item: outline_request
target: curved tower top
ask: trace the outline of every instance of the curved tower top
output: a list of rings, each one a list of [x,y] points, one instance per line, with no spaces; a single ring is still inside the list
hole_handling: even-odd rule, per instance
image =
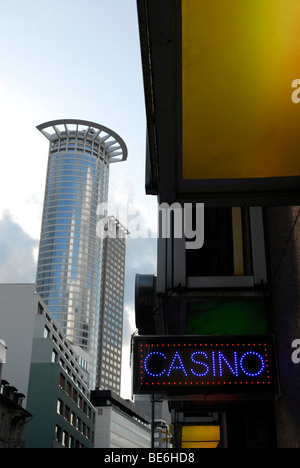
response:
[[[58,151],[58,147],[56,143],[60,140],[66,139],[75,139],[74,143],[78,146],[73,149],[90,153],[93,150],[93,155],[99,157],[104,152],[109,163],[121,162],[126,160],[128,153],[126,145],[122,138],[112,130],[99,124],[89,121],[73,119],[63,119],[46,122],[36,127],[50,142],[50,153]]]

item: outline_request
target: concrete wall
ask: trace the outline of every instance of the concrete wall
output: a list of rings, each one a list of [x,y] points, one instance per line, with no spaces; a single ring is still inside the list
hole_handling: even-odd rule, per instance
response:
[[[279,448],[300,448],[300,407],[299,403],[300,387],[300,364],[293,363],[292,358],[293,351],[292,342],[296,339],[300,339],[300,224],[299,207],[276,207],[266,209],[266,228],[269,263],[269,280],[271,297],[269,311],[270,322],[276,338],[281,394],[275,403],[276,409],[278,444]]]
[[[95,448],[150,448],[150,432],[148,428],[144,427],[136,421],[112,406],[96,407],[95,445]]]
[[[0,338],[5,341],[7,348],[6,359],[6,363],[3,367],[2,378],[13,384],[19,391],[27,395],[32,346],[37,305],[37,296],[34,294],[35,290],[35,284],[0,284]],[[26,406],[26,400],[23,405]]]

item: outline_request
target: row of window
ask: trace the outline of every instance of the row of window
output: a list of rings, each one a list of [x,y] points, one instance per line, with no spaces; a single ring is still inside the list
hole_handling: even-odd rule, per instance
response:
[[[74,353],[72,348],[67,340],[65,340],[62,334],[57,327],[53,321],[52,317],[45,313],[43,308],[39,302],[38,309],[38,315],[44,315],[49,323],[49,326],[45,324],[44,331],[44,338],[49,339],[53,341],[57,348],[54,348],[52,354],[52,363],[60,363],[61,367],[65,370],[79,390],[81,391],[83,395],[89,395],[89,391],[85,385],[82,385],[83,377],[82,370],[81,372],[80,367],[82,367],[88,371],[88,367],[82,365],[81,360]]]
[[[114,340],[116,339],[111,338],[105,334],[103,336],[103,347],[105,347],[109,345],[110,344],[114,346],[115,347],[120,345],[120,340],[118,341]]]
[[[57,320],[61,322],[61,326],[65,328],[70,327],[70,323],[72,323],[72,331],[76,334],[87,338],[94,339],[95,330],[97,326],[99,314],[92,314],[93,308],[89,316],[89,324],[85,323],[86,317],[86,308],[81,310],[75,308],[77,316],[73,313],[69,313],[69,312],[57,314]],[[63,360],[56,361],[54,362],[59,362],[64,368]]]
[[[71,206],[76,208],[82,208],[84,204],[86,206],[88,205],[89,210],[93,210],[94,208],[94,212],[97,212],[98,207],[99,203],[98,197],[93,200],[90,199],[88,203],[85,203],[85,199],[84,201],[82,197],[68,195],[64,196],[59,197],[61,198],[54,197],[51,199],[48,197],[46,201],[46,208],[48,209],[55,206],[56,208],[64,206]]]
[[[95,249],[98,248],[99,250],[99,255],[104,255],[102,254],[101,243],[99,247],[99,242],[96,237],[92,236],[88,236],[89,243],[86,245],[82,245],[82,240],[81,242],[80,236],[77,235],[75,239],[70,232],[70,240],[64,239],[58,237],[59,232],[56,232],[54,238],[49,239],[48,243],[44,242],[41,248],[41,252],[45,252],[50,251],[53,249],[64,251],[67,250],[69,251],[72,245],[72,251],[82,251],[86,252],[88,251],[93,252],[92,256],[95,257]]]
[[[114,382],[108,379],[104,378],[102,379],[101,380],[101,388],[106,389],[111,389],[116,392],[114,393],[119,393],[120,391],[120,382]]]
[[[91,191],[96,188],[99,192],[99,187],[105,179],[105,175],[101,174],[90,174],[85,170],[80,171],[76,170],[72,170],[74,171],[64,169],[60,171],[59,170],[55,171],[53,170],[49,171],[48,176],[48,180],[47,189],[46,193],[56,191],[60,189],[64,189],[68,190],[71,189],[79,191],[84,190]],[[75,179],[76,177],[76,187],[75,184],[71,184],[72,180],[68,182],[68,187],[66,187],[65,182],[63,184],[61,177],[73,176]],[[77,180],[78,176],[80,180]]]
[[[123,320],[123,308],[122,310],[120,309],[116,311],[120,313],[117,313],[110,311],[106,306],[105,309],[104,318],[105,318],[112,321],[113,323],[114,319],[116,319],[116,323],[124,321]]]
[[[65,283],[63,279],[56,284],[61,284],[61,288],[57,291],[55,291],[55,283],[51,283],[51,279],[46,279],[39,282],[38,292],[48,292],[47,297],[49,299],[61,299],[66,302],[58,301],[52,304],[55,305],[61,304],[63,306],[69,306],[69,299],[71,294],[72,300],[77,299],[77,303],[83,302],[85,308],[87,302],[91,303],[96,302],[97,306],[99,305],[100,296],[100,292],[99,288],[95,288],[95,290],[91,290],[91,288],[87,286],[86,282],[83,282],[84,276],[81,280],[81,289],[79,293],[76,288],[71,285]],[[96,283],[100,288],[100,283],[96,282]],[[40,287],[43,283],[44,286]]]
[[[48,254],[46,253],[39,259],[39,272],[42,273],[50,272],[43,277],[50,277],[55,276],[54,274],[55,270],[60,271],[67,274],[64,276],[68,276],[68,272],[74,272],[76,277],[80,271],[80,277],[83,279],[85,275],[87,278],[95,276],[100,282],[100,275],[101,267],[100,269],[101,261],[97,259],[94,264],[88,261],[89,262],[78,259],[76,262],[74,260],[70,266],[68,257],[65,259],[63,255],[57,259],[45,259],[44,256]],[[87,275],[82,274],[82,266],[92,268],[92,271],[89,271]],[[72,274],[71,277],[75,277]],[[123,282],[120,283],[123,284]]]
[[[69,169],[74,167],[81,166],[88,167],[94,170],[100,171],[102,173],[106,172],[105,171],[106,167],[97,160],[92,161],[94,162],[87,161],[87,158],[83,156],[75,156],[77,155],[70,157],[65,157],[61,155],[60,157],[55,159],[52,156],[50,166],[53,167],[62,167],[65,169]]]
[[[56,301],[51,303],[54,305],[59,305],[66,306],[70,305],[69,302],[69,296],[73,302],[77,298],[77,303],[82,302],[82,292],[78,292],[76,287],[71,285],[67,285],[63,292],[60,286],[64,286],[64,282],[58,283],[57,285],[53,284],[48,284],[49,282],[46,278],[45,280],[39,281],[38,294],[47,293],[47,299],[53,299]],[[81,277],[77,279],[80,280],[80,287],[81,291],[86,290],[87,292],[92,291],[88,299],[90,303],[94,302],[98,307],[100,299],[100,282],[92,279],[87,282],[82,274]],[[61,302],[62,298],[67,302]],[[73,275],[70,275],[71,280]],[[85,301],[85,307],[87,301]],[[76,275],[73,277],[76,278]],[[45,294],[43,294],[44,298]]]
[[[92,182],[96,182],[96,183],[100,180],[97,178],[93,178],[91,181],[87,179],[86,175],[84,176],[79,177],[74,175],[70,170],[71,174],[69,175],[63,175],[58,173],[55,177],[54,175],[48,178],[48,181],[47,188],[50,183],[59,183],[63,182],[82,183],[84,182],[88,187],[88,185],[92,186]]]
[[[49,207],[45,207],[44,212],[44,216],[45,220],[52,217],[56,218],[57,217],[61,215],[64,216],[64,214],[73,216],[75,217],[78,213],[81,217],[83,208],[81,204],[81,206],[75,207],[65,206]],[[92,214],[91,212],[90,215]]]
[[[77,405],[80,410],[94,423],[94,413],[91,406],[87,402],[78,391],[76,387],[73,386],[69,380],[65,378],[64,374],[60,373],[60,380],[59,385],[62,390],[68,395],[75,405]],[[67,405],[63,405],[63,401],[59,400],[60,404],[60,408],[63,414],[70,414],[69,409]],[[70,419],[67,420],[70,422]],[[76,417],[75,413],[74,414]]]
[[[124,282],[125,281],[121,280],[120,281],[116,286],[111,287],[107,285],[106,284],[105,293],[105,306],[106,306],[111,309],[116,310],[123,308],[123,288]],[[116,307],[113,306],[114,303]]]
[[[96,152],[93,152],[89,150],[85,150],[81,148],[77,148],[76,151],[79,152],[84,152],[87,154],[92,155],[92,154],[96,157],[100,157],[101,161],[102,161],[105,163],[106,163],[105,159]],[[67,147],[69,148],[61,149],[60,151],[65,151],[67,151],[73,154],[74,154],[75,150],[75,148],[71,147]],[[52,151],[51,149],[51,153],[57,153],[59,152],[59,150],[57,149],[53,149]]]
[[[104,180],[104,176],[96,174],[90,174],[87,172],[89,168],[85,168],[85,170],[50,170],[48,174],[48,177],[49,183],[55,183],[63,181],[62,177],[66,177],[71,176],[75,178],[71,180],[77,180],[77,178],[79,178],[78,182],[79,181],[83,179],[85,182],[86,186],[92,188],[94,184],[92,183],[96,182],[96,184],[100,180]]]
[[[122,324],[117,322],[116,324],[115,320],[111,321],[113,322],[113,324],[109,322],[106,320],[104,320],[104,326],[106,326],[111,329],[113,330],[111,331],[119,331],[120,328],[122,331]],[[115,325],[117,326],[114,326]]]
[[[85,190],[84,186],[81,191],[74,189],[60,189],[52,190],[47,197],[47,203],[58,200],[67,200],[65,199],[74,200],[79,200],[83,201],[83,196],[85,204],[94,201],[98,202],[99,196],[97,190],[90,188],[90,190]]]
[[[78,148],[84,148],[88,150],[92,150],[98,154],[100,152],[103,156],[103,151],[101,147],[100,142],[96,140],[97,141],[88,140],[80,138],[62,138],[62,139],[55,141],[51,144],[51,150],[55,151],[56,150],[60,149],[62,151],[67,147],[73,148],[77,147]]]
[[[74,317],[74,313],[79,315],[78,326],[81,326],[84,331],[87,326],[84,321],[88,315],[89,317],[89,320],[91,323],[90,327],[96,326],[98,320],[99,314],[99,308],[97,305],[93,305],[89,306],[88,314],[87,313],[87,307],[83,308],[80,308],[78,303],[78,308],[76,308],[76,304],[72,306],[75,307],[72,314],[69,311],[69,306],[59,306],[59,301],[49,300],[49,304],[48,306],[51,311],[53,315],[53,308],[56,312],[56,320],[60,322],[60,326],[66,328],[68,319]],[[74,330],[80,332],[81,328],[77,328]]]
[[[81,160],[91,162],[91,167],[93,167],[96,161],[99,160],[107,167],[109,163],[108,158],[100,153],[96,151],[91,150],[87,148],[84,152],[84,148],[80,148],[79,147],[77,151],[73,146],[69,146],[68,148],[64,148],[59,151],[58,149],[54,149],[50,151],[51,163],[57,161],[59,162],[63,157],[65,161],[69,159],[74,160]]]
[[[71,182],[67,182],[61,183],[54,180],[49,181],[49,182],[46,189],[46,194],[55,192],[56,191],[61,189],[66,190],[72,189],[73,190],[77,192],[84,191],[91,192],[96,189],[91,184],[87,184],[85,179],[84,179],[79,183]],[[97,190],[99,191],[99,189],[97,186]]]
[[[46,246],[41,247],[41,254],[45,253],[46,254],[48,253],[50,257],[54,255],[54,253],[56,257],[59,252],[61,256],[65,256],[68,251],[69,253],[70,247],[67,243],[63,244],[55,243],[51,243]],[[74,252],[74,255],[78,254],[82,255],[86,255],[89,248],[89,246],[82,246],[78,241],[74,246],[72,243],[72,255]]]
[[[88,447],[82,443],[82,442],[70,435],[59,426],[57,425],[55,429],[55,441],[63,446],[63,447],[71,449],[84,449]],[[94,438],[94,434],[92,434],[92,439]]]
[[[60,399],[58,399],[57,404],[57,413],[61,416],[71,425],[79,432],[88,439],[90,439],[91,435],[91,428],[84,422],[81,419],[74,411],[71,411],[70,407],[66,404]],[[91,414],[90,419],[94,421],[94,411],[93,413],[93,417]]]
[[[76,362],[76,356],[73,351],[73,350],[69,344],[55,324],[54,324],[52,319],[47,313],[45,314],[43,308],[39,303],[38,308],[38,315],[45,315],[47,321],[49,322],[49,326],[45,324],[44,331],[44,339],[51,339],[57,347],[57,350],[60,352],[61,366],[66,369],[67,372],[80,389],[84,395],[88,393],[85,387],[81,386],[80,380],[84,377],[83,376]],[[52,362],[59,362],[58,352],[53,348]]]
[[[112,331],[105,327],[103,328],[104,336],[104,337],[111,336],[109,337],[114,338],[120,342],[122,341],[122,330],[116,330]]]
[[[67,154],[63,156],[67,162],[69,159],[73,160],[77,159],[92,162],[90,163],[95,164],[95,158],[87,155],[80,156],[76,155],[69,155]],[[58,154],[59,155],[51,155],[51,163],[58,160],[58,161],[62,160],[62,155]]]
[[[42,254],[41,258],[45,258],[47,256],[49,259],[49,263],[53,263],[54,262],[53,258],[58,257],[56,258],[61,258],[66,256],[66,255],[69,251],[68,249],[64,250],[56,249],[50,249],[48,250],[44,250],[43,254]],[[81,260],[83,259],[85,263],[86,262],[88,255],[86,251],[82,252],[83,248],[81,245],[80,250],[82,251],[79,251],[79,245],[78,248],[73,250],[72,248],[72,265],[76,265],[77,263],[77,259]],[[70,261],[69,259],[68,262]]]

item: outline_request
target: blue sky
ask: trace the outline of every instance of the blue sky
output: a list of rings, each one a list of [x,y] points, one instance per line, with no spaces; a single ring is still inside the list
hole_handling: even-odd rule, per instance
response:
[[[145,223],[153,228],[156,220],[151,214],[157,198],[145,195],[144,180],[145,164],[146,124],[136,4],[136,0],[4,0],[0,0],[0,242],[0,282],[34,282],[47,166],[48,142],[35,128],[38,124],[55,119],[74,118],[96,122],[112,129],[123,138],[128,148],[128,162],[110,166],[110,200],[126,199],[132,210],[143,213]],[[128,342],[130,332],[134,331],[133,306],[135,273],[156,273],[156,240],[128,239],[126,280],[124,363],[129,363]],[[129,385],[125,378],[123,385],[124,396],[128,397]]]

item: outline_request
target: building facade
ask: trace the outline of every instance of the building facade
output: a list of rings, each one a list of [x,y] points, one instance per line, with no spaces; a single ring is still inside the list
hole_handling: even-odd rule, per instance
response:
[[[300,444],[299,384],[299,281],[300,239],[299,182],[300,178],[298,120],[293,102],[285,92],[286,80],[279,76],[267,99],[263,83],[270,75],[268,66],[287,61],[286,73],[291,77],[295,74],[293,54],[297,50],[297,38],[287,32],[299,29],[300,18],[296,2],[290,7],[280,3],[269,22],[258,25],[255,20],[261,12],[258,4],[232,8],[220,0],[213,5],[195,0],[137,1],[147,120],[146,193],[157,196],[160,204],[178,204],[184,213],[186,203],[192,205],[196,213],[197,204],[204,204],[204,246],[198,250],[187,246],[187,238],[176,236],[174,218],[170,217],[170,238],[159,238],[157,278],[150,294],[152,314],[147,310],[141,293],[136,313],[140,337],[135,337],[138,347],[135,376],[141,373],[135,393],[156,392],[156,396],[167,399],[171,408],[175,447],[192,448],[207,446],[225,448],[298,448]],[[247,97],[232,76],[248,76]],[[256,65],[258,58],[265,68],[252,66],[244,59],[251,56]],[[221,84],[217,94],[211,93],[215,77]],[[277,47],[271,37],[281,43],[284,37],[285,48]],[[285,18],[285,29],[278,27],[280,18]],[[192,347],[193,353],[184,351],[185,346]],[[216,18],[215,9],[224,13]],[[264,353],[257,351],[264,345]]]
[[[121,380],[122,344],[123,322],[124,289],[125,283],[125,269],[126,239],[128,232],[124,226],[114,217],[107,217],[106,236],[103,242],[103,263],[105,266],[102,273],[102,285],[100,326],[99,355],[98,366],[97,387],[104,390],[111,390],[120,396]]]
[[[300,286],[300,209],[298,205],[292,207],[268,207],[265,211],[265,219],[270,285],[270,294],[269,313],[273,333],[276,337],[280,388],[280,395],[275,401],[276,420],[278,448],[300,448],[300,414],[298,400],[300,388],[300,365],[299,354],[300,324],[299,320],[300,300],[299,290]]]
[[[33,339],[34,339],[35,321],[39,306],[38,296],[34,293],[36,288],[35,284],[0,284],[0,323],[1,337],[5,342],[7,348],[6,359],[6,363],[3,367],[2,374],[2,379],[12,383],[22,393],[27,397],[28,391]],[[24,402],[25,409],[27,400],[25,397]]]
[[[35,416],[26,428],[25,437],[27,448],[94,448],[94,441],[95,411],[90,401],[90,390],[84,382],[86,379],[79,364],[79,360],[71,345],[66,339],[56,323],[48,311],[39,307],[35,322],[35,336],[33,341],[29,383],[27,407]]]
[[[132,448],[150,448],[150,444],[151,438],[149,420],[145,414],[141,411],[130,401],[124,400],[110,390],[101,390],[97,389],[91,393],[92,402],[96,409],[95,444],[95,448],[127,449]]]
[[[13,448],[25,448],[24,439],[24,431],[26,423],[28,423],[33,416],[23,408],[23,400],[25,396],[23,394],[19,393],[17,389],[4,380],[0,380],[0,449],[6,448],[10,449]]]
[[[6,364],[3,366],[2,379],[13,383],[19,388],[19,393],[27,396],[24,400],[24,407],[32,416],[32,420],[26,424],[24,439],[26,448],[93,448],[95,416],[95,411],[90,402],[90,392],[88,387],[89,377],[81,364],[81,360],[40,297],[35,292],[36,284],[1,284],[0,289],[0,329],[3,334],[7,348]]]
[[[2,369],[6,361],[6,346],[4,341],[0,339],[0,448],[24,448],[24,433],[25,425],[32,416],[30,413],[23,408],[23,402],[25,395],[19,392],[16,388],[9,384],[6,380],[2,379]]]
[[[111,163],[125,160],[127,156],[127,149],[122,139],[113,131],[95,123],[77,120],[59,120],[43,124],[37,127],[50,142],[48,166],[37,275],[37,291],[62,329],[68,339],[77,349],[89,371],[91,379],[90,387],[94,388],[96,383],[99,337],[99,326],[101,299],[101,279],[103,264],[102,242],[97,233],[98,213],[99,205],[107,203],[108,193],[109,167]]]
[[[2,374],[2,368],[6,360],[6,346],[4,341],[2,340],[0,340],[0,380],[1,382]]]
[[[148,416],[149,422],[154,416],[154,427],[151,426],[151,431],[152,443],[155,449],[162,448],[172,448],[172,440],[171,415],[168,406],[168,402],[163,400],[157,399],[153,401],[152,397],[143,396],[135,395],[134,402],[135,406],[140,411]]]

